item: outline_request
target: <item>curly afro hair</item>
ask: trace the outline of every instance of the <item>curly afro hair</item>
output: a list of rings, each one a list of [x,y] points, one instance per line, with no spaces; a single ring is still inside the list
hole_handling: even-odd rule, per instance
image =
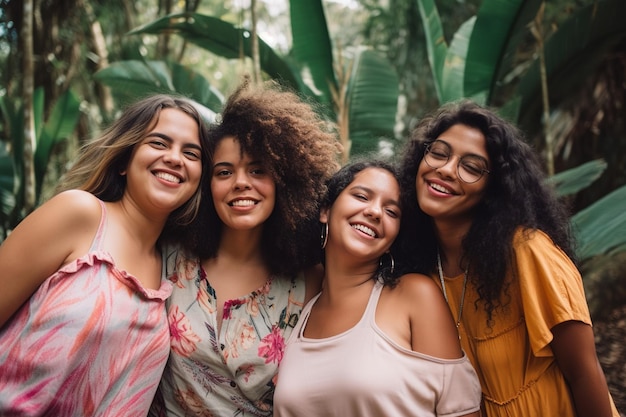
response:
[[[254,85],[246,78],[228,99],[218,119],[218,123],[209,129],[209,149],[211,156],[221,140],[227,137],[234,137],[239,143],[242,152],[258,160],[270,171],[276,187],[276,201],[274,210],[265,223],[261,244],[264,258],[272,273],[291,275],[320,261],[318,216],[319,212],[319,203],[326,191],[326,182],[340,167],[338,160],[341,149],[332,123],[326,121],[317,113],[315,108],[293,92],[273,81],[266,82],[260,85]],[[202,184],[206,196],[196,225],[197,237],[187,248],[202,259],[216,256],[220,239],[222,224],[215,210],[211,196],[209,180]]]

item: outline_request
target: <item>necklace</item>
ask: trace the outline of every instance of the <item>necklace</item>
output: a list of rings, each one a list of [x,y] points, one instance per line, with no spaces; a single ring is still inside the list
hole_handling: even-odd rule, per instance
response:
[[[464,272],[464,277],[459,310],[458,320],[457,318],[456,325],[457,329],[459,328],[461,321],[463,310],[465,296],[468,277],[468,268],[466,268]],[[442,288],[443,294],[447,303],[448,300],[441,262],[439,251],[437,251],[437,264],[439,277]]]

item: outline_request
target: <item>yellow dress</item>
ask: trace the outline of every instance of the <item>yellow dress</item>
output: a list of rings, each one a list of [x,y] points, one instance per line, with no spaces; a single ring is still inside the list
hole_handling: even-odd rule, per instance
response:
[[[508,290],[508,303],[503,311],[499,309],[494,312],[495,321],[490,329],[487,325],[483,303],[479,303],[476,309],[474,302],[478,297],[473,285],[467,285],[461,324],[459,328],[462,346],[476,370],[481,384],[483,395],[483,412],[490,417],[499,416],[516,417],[545,416],[574,417],[575,413],[565,380],[555,361],[550,345],[552,338],[551,328],[562,322],[574,320],[592,324],[585,297],[581,276],[569,258],[542,231],[534,231],[527,240],[519,230],[515,236],[514,249],[518,280],[513,280]],[[449,306],[456,321],[458,315],[463,283],[463,275],[445,279]],[[614,417],[619,416],[611,398]],[[440,285],[438,275],[434,280]]]

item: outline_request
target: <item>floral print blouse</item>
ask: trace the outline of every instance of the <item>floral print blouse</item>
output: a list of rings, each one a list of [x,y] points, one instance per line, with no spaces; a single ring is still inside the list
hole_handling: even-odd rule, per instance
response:
[[[285,342],[299,318],[305,295],[305,282],[302,274],[292,278],[272,277],[261,287],[244,297],[228,300],[224,303],[221,327],[218,334],[216,295],[208,280],[199,260],[186,258],[181,252],[173,252],[168,259],[168,275],[174,286],[173,294],[167,302],[171,341],[170,357],[160,385],[160,389],[151,411],[151,415],[172,416],[271,416],[275,376],[285,348]]]

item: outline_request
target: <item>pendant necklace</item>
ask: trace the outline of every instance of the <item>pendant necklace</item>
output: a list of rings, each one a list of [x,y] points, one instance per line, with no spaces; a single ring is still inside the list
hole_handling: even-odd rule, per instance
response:
[[[465,296],[468,277],[468,268],[465,268],[464,275],[463,284],[460,302],[458,320],[457,318],[456,325],[457,329],[459,328],[461,321],[463,310]],[[443,275],[442,266],[439,251],[437,251],[437,262],[438,272],[443,294],[446,301],[448,304],[448,300],[445,283]]]

